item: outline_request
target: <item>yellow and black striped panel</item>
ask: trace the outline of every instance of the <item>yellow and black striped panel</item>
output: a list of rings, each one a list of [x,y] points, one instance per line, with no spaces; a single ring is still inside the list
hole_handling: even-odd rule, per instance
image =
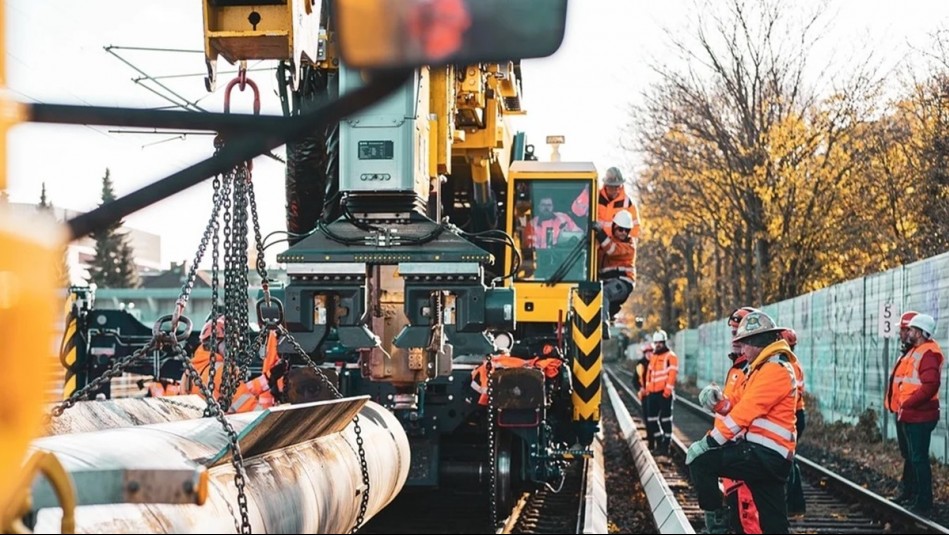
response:
[[[79,338],[77,331],[78,311],[76,305],[76,295],[71,293],[65,302],[65,327],[59,355],[61,365],[65,370],[65,376],[62,393],[64,399],[68,399],[71,394],[77,389],[76,363],[77,357],[77,345]]]
[[[581,282],[576,291],[571,294],[573,317],[571,328],[573,387],[572,401],[573,405],[573,421],[581,421],[598,422],[600,417],[602,360],[601,355],[602,329],[602,294],[600,282]]]

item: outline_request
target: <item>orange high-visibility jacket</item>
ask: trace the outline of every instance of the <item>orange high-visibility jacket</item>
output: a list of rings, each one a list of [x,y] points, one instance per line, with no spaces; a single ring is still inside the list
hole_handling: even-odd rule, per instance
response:
[[[638,238],[640,235],[640,227],[638,215],[638,210],[626,193],[625,188],[621,188],[616,198],[612,200],[607,199],[605,187],[599,190],[598,196],[597,215],[597,219],[608,236],[612,236],[612,221],[617,212],[621,210],[626,210],[630,212],[634,223],[629,235],[630,238]]]
[[[192,364],[199,374],[206,386],[210,377],[212,356],[212,352],[202,344],[195,351],[191,360]],[[213,352],[213,366],[215,373],[213,394],[215,398],[220,398],[220,388],[223,381],[223,377],[224,361],[223,356],[216,352]],[[186,370],[181,381],[181,391],[186,394],[203,395],[198,385],[193,383]]]
[[[928,340],[912,348],[898,360],[891,378],[886,400],[888,410],[898,414],[899,421],[918,423],[938,420],[940,407],[939,396],[940,383],[945,359],[940,347],[934,340]]]
[[[508,368],[533,367],[542,371],[547,378],[556,378],[563,361],[556,358],[531,358],[527,359],[506,354],[490,356],[490,368]],[[485,360],[482,364],[473,370],[471,374],[471,387],[480,394],[478,404],[487,406],[489,401],[488,397],[489,361]]]
[[[745,383],[750,372],[750,363],[745,360],[738,364],[735,364],[728,370],[725,381],[723,391],[723,399],[713,407],[717,419],[729,413],[740,398],[744,388]]]
[[[796,446],[796,411],[798,388],[792,361],[797,359],[785,340],[778,340],[767,346],[751,364],[751,371],[745,383],[741,397],[725,417],[715,421],[714,428],[708,433],[720,446],[744,433],[745,440],[772,449],[784,458],[792,459]]]
[[[539,249],[543,249],[552,247],[558,243],[561,231],[580,232],[580,227],[567,214],[560,212],[555,212],[553,218],[542,221],[536,215],[532,220],[531,224],[532,228],[531,233],[534,248]],[[550,243],[548,243],[548,230],[550,235]]]
[[[798,398],[796,407],[796,411],[804,410],[805,406],[804,398],[805,384],[804,372],[799,360],[794,359],[791,363],[795,373],[795,377],[798,385]]]
[[[608,236],[600,242],[600,250],[602,254],[600,265],[601,266],[600,273],[601,278],[609,278],[618,275],[620,279],[625,280],[631,284],[635,283],[636,277],[635,265],[636,253],[636,248],[631,239],[627,239],[627,241],[622,241],[611,236]]]
[[[678,356],[671,350],[666,347],[665,351],[660,352],[656,349],[649,361],[645,391],[650,394],[657,393],[662,393],[664,397],[669,397],[674,393],[678,367]]]

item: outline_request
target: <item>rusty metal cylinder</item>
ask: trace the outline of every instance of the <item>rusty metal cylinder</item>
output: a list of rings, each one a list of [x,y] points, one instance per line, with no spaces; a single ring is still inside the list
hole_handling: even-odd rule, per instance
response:
[[[352,416],[358,405],[348,412],[336,410],[290,412],[268,411],[228,416],[240,437],[245,460],[248,519],[253,533],[347,533],[356,522],[363,490],[362,474]],[[144,465],[186,464],[191,461],[207,466],[210,483],[206,504],[136,503],[80,506],[76,510],[76,533],[236,533],[241,525],[233,466],[226,458],[227,437],[216,420],[204,418],[110,430],[45,437],[34,442],[34,447],[54,452],[70,471],[95,466],[140,468]],[[407,478],[410,458],[409,444],[400,423],[386,408],[368,401],[358,411],[370,482],[369,499],[364,521],[369,520],[399,494]],[[62,511],[57,508],[40,509],[35,532],[57,532]]]

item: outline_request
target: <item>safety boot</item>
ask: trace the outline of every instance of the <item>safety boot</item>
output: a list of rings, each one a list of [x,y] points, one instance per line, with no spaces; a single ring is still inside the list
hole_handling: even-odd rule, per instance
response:
[[[729,522],[729,511],[727,507],[723,507],[719,509],[705,512],[705,522],[706,526],[705,533],[712,534],[724,534],[729,533],[730,529]]]

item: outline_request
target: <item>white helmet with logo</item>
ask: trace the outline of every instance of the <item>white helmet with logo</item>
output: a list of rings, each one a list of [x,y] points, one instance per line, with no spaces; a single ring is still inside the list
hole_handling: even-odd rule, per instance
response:
[[[612,222],[614,226],[623,228],[628,230],[633,227],[633,220],[632,216],[629,211],[625,210],[619,210],[614,216]]]
[[[667,333],[664,330],[660,329],[653,334],[653,342],[661,342],[666,343],[668,339]]]
[[[778,327],[770,316],[760,310],[756,310],[748,313],[739,323],[732,341],[736,342],[762,333],[782,331],[784,327]]]
[[[934,333],[936,325],[934,318],[930,315],[926,314],[918,314],[910,320],[908,326],[912,328],[913,327],[920,329],[924,333],[927,338],[931,338]]]

